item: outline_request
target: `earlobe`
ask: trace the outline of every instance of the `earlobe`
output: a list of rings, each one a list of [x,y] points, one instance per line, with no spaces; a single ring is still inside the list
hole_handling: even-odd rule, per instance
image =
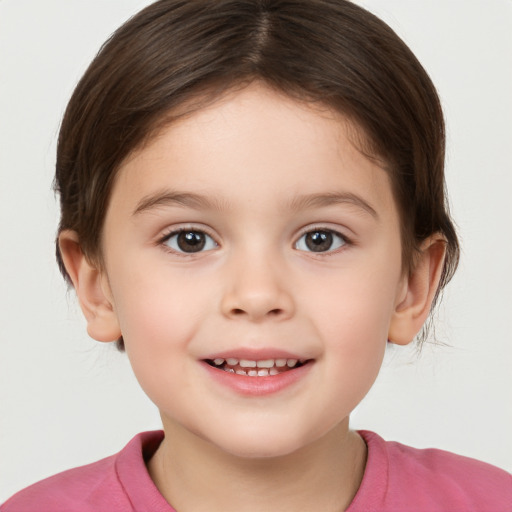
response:
[[[388,336],[390,342],[401,345],[405,345],[411,342],[423,326],[430,312],[431,306],[439,286],[442,273],[446,250],[446,241],[439,233],[425,240],[422,245],[414,267],[407,277],[405,275],[391,321]]]
[[[87,330],[89,335],[98,341],[108,342],[117,340],[121,337],[121,333],[110,290],[105,274],[88,260],[81,249],[77,233],[70,230],[63,230],[59,235],[59,246],[63,262],[74,286],[80,305],[87,322]]]

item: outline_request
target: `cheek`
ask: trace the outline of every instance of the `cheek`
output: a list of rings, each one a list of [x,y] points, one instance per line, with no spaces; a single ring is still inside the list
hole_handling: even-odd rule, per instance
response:
[[[191,359],[189,357],[191,342],[194,338],[200,325],[200,313],[204,314],[206,306],[192,286],[185,286],[168,276],[163,275],[162,270],[153,273],[150,266],[139,274],[134,268],[130,274],[123,273],[112,279],[112,287],[116,308],[127,355],[135,375],[143,390],[154,403],[177,403],[182,399],[179,390],[188,387],[186,367]]]
[[[127,351],[137,357],[159,359],[176,350],[183,350],[194,336],[199,327],[201,315],[205,313],[206,309],[211,301],[205,294],[206,286],[202,286],[201,294],[196,282],[187,278],[186,272],[176,273],[165,272],[165,268],[156,269],[154,265],[142,265],[140,272],[133,267],[129,273],[121,271],[113,276],[112,288],[116,310]]]
[[[315,292],[308,295],[308,305],[303,306],[313,311],[312,316],[318,320],[317,324],[320,329],[326,331],[327,337],[331,339],[343,337],[342,342],[350,343],[350,340],[366,340],[366,344],[371,344],[373,339],[379,342],[386,340],[390,321],[393,315],[395,298],[400,277],[400,271],[398,265],[383,266],[368,264],[362,264],[359,268],[353,266],[337,275],[330,275],[315,283]]]
[[[347,395],[351,395],[356,404],[372,385],[379,371],[385,351],[399,274],[398,264],[385,269],[377,266],[371,267],[365,266],[358,272],[353,267],[351,272],[329,283],[329,293],[317,294],[311,298],[310,307],[314,308],[312,316],[316,330],[323,340],[330,358],[327,362],[331,371],[339,377],[338,381],[341,386],[348,386],[341,391]]]
[[[332,356],[331,361],[333,366],[338,374],[344,374],[344,381],[354,384],[354,391],[370,387],[379,372],[385,350],[389,325],[389,317],[383,309],[382,304],[372,304],[370,300],[358,302],[354,296],[351,302],[343,305],[333,314],[336,319],[330,326],[326,336],[329,341],[329,352]]]

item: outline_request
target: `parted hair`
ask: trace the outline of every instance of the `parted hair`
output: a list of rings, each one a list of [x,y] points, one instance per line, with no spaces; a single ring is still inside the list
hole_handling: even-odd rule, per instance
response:
[[[458,264],[459,248],[456,232],[449,213],[444,179],[445,127],[439,97],[429,76],[408,47],[388,25],[364,9],[346,0],[160,0],[148,6],[126,22],[105,43],[77,85],[65,112],[58,139],[55,186],[60,198],[61,216],[58,232],[69,228],[77,233],[82,251],[91,262],[102,265],[101,248],[102,228],[116,174],[126,158],[149,141],[162,128],[180,117],[191,114],[234,88],[243,87],[257,80],[298,100],[320,105],[343,115],[355,128],[358,149],[380,162],[389,176],[401,221],[403,271],[413,268],[415,254],[423,240],[438,232],[446,241],[446,254],[439,292],[451,278]],[[64,276],[68,279],[57,241],[57,261]]]

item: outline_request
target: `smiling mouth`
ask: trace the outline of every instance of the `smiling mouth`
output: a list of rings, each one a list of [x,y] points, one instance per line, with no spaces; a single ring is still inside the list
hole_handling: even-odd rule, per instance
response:
[[[219,370],[239,375],[251,377],[260,377],[275,376],[301,367],[313,360],[283,359],[250,360],[231,358],[224,359],[220,358],[204,360],[209,365]]]

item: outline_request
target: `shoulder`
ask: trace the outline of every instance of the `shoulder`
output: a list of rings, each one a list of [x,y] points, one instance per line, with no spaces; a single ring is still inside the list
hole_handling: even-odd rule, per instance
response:
[[[147,432],[135,436],[119,453],[90,464],[65,471],[40,481],[20,491],[5,502],[0,508],[0,512],[23,512],[28,511],[49,512],[99,512],[106,511],[113,512],[133,510],[129,493],[125,490],[126,481],[149,478],[145,468],[143,453],[145,444],[159,444],[163,436],[162,432]]]
[[[416,511],[458,511],[499,512],[512,511],[512,475],[503,470],[491,465],[471,458],[458,455],[440,449],[418,449],[395,442],[385,441],[375,433],[365,431],[360,432],[368,447],[367,471],[369,478],[379,478],[376,471],[385,479],[382,490],[389,505],[389,510],[409,510],[413,504]]]
[[[78,511],[83,512],[94,509],[86,508],[85,504],[94,500],[94,496],[101,495],[103,489],[110,488],[112,492],[116,493],[115,463],[116,457],[115,455],[90,464],[71,469],[52,476],[33,484],[14,495],[2,505],[1,512],[19,512],[37,510],[42,512],[51,511],[57,512],[64,511],[73,512]]]

